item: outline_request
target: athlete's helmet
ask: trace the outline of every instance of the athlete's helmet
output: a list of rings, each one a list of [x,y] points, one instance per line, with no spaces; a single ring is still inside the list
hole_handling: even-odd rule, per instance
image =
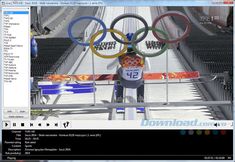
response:
[[[132,46],[133,45],[129,44],[128,45],[127,53],[134,53],[133,50]],[[131,42],[132,36],[133,38],[134,33],[127,33],[126,36],[129,42],[130,40]]]
[[[132,36],[133,38],[134,33],[127,33],[126,36],[129,42],[130,40],[131,42]]]

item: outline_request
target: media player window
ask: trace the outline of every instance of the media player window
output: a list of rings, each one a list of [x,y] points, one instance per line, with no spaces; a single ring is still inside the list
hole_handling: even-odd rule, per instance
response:
[[[69,2],[51,1],[20,2],[2,1],[1,16],[1,101],[3,126],[2,135],[2,160],[141,160],[233,160],[233,35],[233,1],[204,1],[200,2],[156,1],[125,1],[121,2],[99,1]]]

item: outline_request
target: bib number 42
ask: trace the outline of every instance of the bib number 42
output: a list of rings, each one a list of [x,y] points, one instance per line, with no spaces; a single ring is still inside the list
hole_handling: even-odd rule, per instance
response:
[[[138,79],[139,73],[138,71],[129,71],[125,74],[131,79]]]
[[[133,69],[124,69],[123,72],[123,78],[127,80],[134,80],[132,81],[136,80],[139,80],[140,79],[142,74],[142,70],[137,68]]]

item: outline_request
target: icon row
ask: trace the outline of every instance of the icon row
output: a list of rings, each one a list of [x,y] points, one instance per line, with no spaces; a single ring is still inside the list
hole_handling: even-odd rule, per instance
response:
[[[3,128],[58,128],[56,127],[61,128],[66,128],[70,127],[70,122],[66,121],[67,122],[60,122],[62,123],[58,122],[16,122],[4,121],[3,124]]]

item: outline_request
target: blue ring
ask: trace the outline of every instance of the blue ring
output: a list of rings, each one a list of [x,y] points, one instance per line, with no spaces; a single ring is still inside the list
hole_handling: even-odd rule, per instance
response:
[[[88,46],[91,44],[89,43],[84,43],[80,42],[76,39],[73,37],[72,32],[72,28],[74,24],[80,21],[85,19],[89,19],[94,20],[100,23],[103,28],[103,32],[104,31],[102,35],[98,40],[94,42],[94,45],[96,45],[103,41],[106,36],[107,32],[107,30],[106,26],[103,21],[95,17],[91,16],[82,16],[70,22],[68,29],[68,34],[71,40],[75,43],[82,46]]]

